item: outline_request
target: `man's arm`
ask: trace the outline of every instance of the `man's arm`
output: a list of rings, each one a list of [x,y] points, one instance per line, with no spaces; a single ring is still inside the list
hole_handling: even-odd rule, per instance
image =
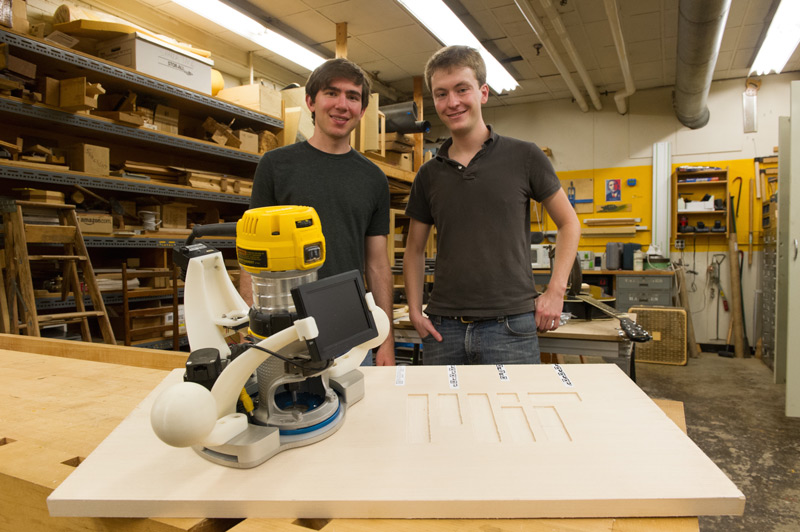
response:
[[[563,189],[560,189],[542,202],[549,215],[555,222],[558,229],[557,233],[554,264],[547,290],[536,300],[536,321],[538,330],[543,331],[554,330],[558,327],[563,305],[563,299],[566,292],[569,274],[574,263],[580,238],[580,222]]]
[[[431,322],[422,312],[423,289],[424,279],[424,249],[432,226],[411,218],[404,256],[403,265],[405,291],[409,309],[409,318],[420,337],[425,337],[431,334],[438,341],[442,341],[442,336],[435,328]]]
[[[395,355],[393,330],[391,326],[393,319],[393,286],[391,269],[388,261],[387,236],[377,235],[379,236],[366,236],[365,241],[365,274],[368,288],[372,293],[376,304],[387,313],[390,323],[390,330],[387,338],[378,349],[376,355],[376,366],[388,366],[395,365]]]

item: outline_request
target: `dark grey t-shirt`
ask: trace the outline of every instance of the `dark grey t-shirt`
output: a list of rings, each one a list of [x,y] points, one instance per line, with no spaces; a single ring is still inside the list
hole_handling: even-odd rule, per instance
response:
[[[535,291],[530,258],[530,199],[541,201],[553,195],[561,186],[550,161],[535,144],[492,133],[467,167],[447,157],[453,139],[448,139],[441,147],[437,156],[423,165],[415,178],[406,211],[409,216],[423,223],[435,225],[438,235],[434,286],[425,312],[431,314],[449,316],[503,316],[533,311]]]
[[[387,178],[378,167],[354,150],[344,154],[330,154],[316,149],[306,141],[264,153],[256,170],[249,208],[277,205],[300,205],[313,207],[318,212],[326,242],[327,258],[318,275],[322,278],[355,269],[364,272],[365,251],[364,246],[366,236],[388,235],[390,202]]]

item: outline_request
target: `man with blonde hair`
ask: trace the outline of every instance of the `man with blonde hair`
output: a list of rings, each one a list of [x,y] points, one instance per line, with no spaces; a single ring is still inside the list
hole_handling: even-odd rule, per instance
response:
[[[537,331],[551,331],[558,327],[569,274],[576,255],[580,232],[579,221],[547,157],[535,144],[499,135],[483,121],[482,106],[489,98],[485,65],[477,50],[464,46],[450,46],[437,51],[426,64],[425,76],[438,115],[451,134],[433,159],[422,165],[415,179],[406,211],[411,219],[404,260],[404,273],[410,320],[422,339],[424,364],[499,364],[538,363],[540,359]],[[530,260],[530,198],[542,203],[558,227],[555,265],[547,290],[537,298]],[[424,315],[422,301],[425,244],[433,225],[439,233],[433,289]]]

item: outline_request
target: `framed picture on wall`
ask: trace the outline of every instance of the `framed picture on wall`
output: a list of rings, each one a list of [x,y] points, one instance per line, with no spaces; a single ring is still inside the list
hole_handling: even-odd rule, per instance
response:
[[[609,202],[621,201],[621,179],[607,179],[605,191],[606,191],[605,200]]]

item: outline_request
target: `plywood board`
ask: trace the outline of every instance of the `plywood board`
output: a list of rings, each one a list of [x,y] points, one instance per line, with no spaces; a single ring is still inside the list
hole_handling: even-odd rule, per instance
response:
[[[575,188],[575,201],[574,206],[576,213],[580,214],[593,213],[594,209],[593,201],[594,187],[592,178],[585,178],[581,179],[564,179],[560,180],[565,193],[569,196],[572,188]]]
[[[149,413],[153,400],[166,386],[181,380],[182,370],[173,371],[47,500],[51,513],[58,516],[157,517],[303,517],[482,518],[676,516],[743,513],[744,496],[693,442],[615,365],[586,365],[484,366],[380,367],[364,368],[367,397],[348,410],[344,426],[329,438],[313,445],[284,452],[251,470],[235,470],[212,464],[187,449],[171,448],[159,441],[149,427]]]

